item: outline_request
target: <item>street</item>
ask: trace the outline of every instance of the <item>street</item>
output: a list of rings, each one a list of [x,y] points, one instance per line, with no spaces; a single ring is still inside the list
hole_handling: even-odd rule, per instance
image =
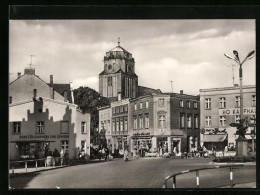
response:
[[[162,188],[164,178],[168,176],[181,171],[213,166],[215,166],[208,163],[213,159],[198,158],[190,159],[152,158],[140,158],[125,162],[121,159],[113,159],[113,161],[101,162],[80,165],[63,168],[40,172],[31,173],[10,178],[10,186],[15,189],[36,188],[62,188],[72,189],[79,188],[158,188]],[[201,188],[211,188],[225,186],[229,185],[229,168],[220,168],[222,169],[205,170],[200,172],[200,184]],[[234,169],[234,184],[252,182],[256,181],[256,166],[246,166],[238,169]],[[196,187],[196,173],[194,172],[177,176],[177,188],[192,188]],[[172,187],[172,178],[168,183],[168,187]]]

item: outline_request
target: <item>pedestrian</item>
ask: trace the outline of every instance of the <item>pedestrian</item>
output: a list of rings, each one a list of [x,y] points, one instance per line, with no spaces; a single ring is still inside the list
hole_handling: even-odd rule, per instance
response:
[[[128,161],[128,151],[129,150],[125,149],[124,154],[124,158],[125,162]]]
[[[65,153],[63,148],[62,148],[60,153],[61,163],[61,167],[63,165],[64,161],[64,157]]]
[[[159,152],[159,156],[162,157],[163,155],[163,150],[161,146],[160,147]]]
[[[175,146],[173,150],[173,153],[175,157],[177,153],[177,147]]]

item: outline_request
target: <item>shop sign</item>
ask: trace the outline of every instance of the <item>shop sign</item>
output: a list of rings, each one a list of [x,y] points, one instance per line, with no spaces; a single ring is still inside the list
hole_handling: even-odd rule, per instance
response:
[[[219,114],[220,116],[225,115],[239,115],[240,113],[240,108],[232,108],[228,109],[219,109]],[[256,113],[256,107],[249,107],[247,108],[243,108],[243,114],[246,115],[255,115]]]
[[[69,135],[62,135],[58,134],[60,135],[23,135],[19,136],[19,139],[49,139],[64,138],[69,138]]]
[[[133,136],[149,136],[150,134],[150,132],[146,132],[148,133],[139,133],[141,134],[137,133],[134,133]]]

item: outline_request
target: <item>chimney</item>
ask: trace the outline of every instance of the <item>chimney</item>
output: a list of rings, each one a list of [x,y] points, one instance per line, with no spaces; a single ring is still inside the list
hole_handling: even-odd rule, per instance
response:
[[[183,94],[183,90],[180,90],[180,94]]]
[[[53,84],[53,75],[50,75],[50,98],[53,99],[54,99],[54,95]]]
[[[33,98],[36,99],[37,97],[37,89],[34,89],[33,92]]]
[[[18,72],[17,74],[17,78],[19,78],[21,76],[21,72]]]
[[[68,93],[66,89],[64,92],[64,102],[67,102],[68,97]]]
[[[74,104],[74,99],[73,88],[72,83],[74,82],[70,81],[70,86],[71,94],[72,104]]]
[[[122,100],[121,99],[121,92],[118,92],[118,101]]]
[[[25,68],[24,70],[24,74],[31,74],[31,75],[35,74],[35,69],[33,68]]]

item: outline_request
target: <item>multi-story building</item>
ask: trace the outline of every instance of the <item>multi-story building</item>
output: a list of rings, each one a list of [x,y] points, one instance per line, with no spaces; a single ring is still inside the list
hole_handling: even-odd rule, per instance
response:
[[[68,97],[71,92],[69,84],[62,84],[59,90],[55,91],[53,81],[53,75],[50,76],[50,84],[48,84],[35,75],[35,70],[26,68],[24,75],[18,74],[18,78],[9,84],[9,93],[10,97],[9,104],[9,154],[10,160],[17,160],[22,157],[32,157],[31,151],[35,151],[34,157],[37,158],[37,154],[39,154],[48,147],[51,151],[64,149],[68,154],[69,158],[73,158],[77,156],[78,149],[83,149],[88,157],[90,154],[90,114],[83,114],[73,102],[73,96]],[[59,84],[55,84],[56,88],[60,85]]]
[[[240,117],[240,86],[235,86],[233,87],[216,88],[206,89],[200,89],[201,114],[200,123],[203,130],[203,134],[201,134],[201,140],[204,145],[210,149],[213,147],[217,147],[217,149],[222,149],[226,145],[231,146],[235,146],[236,144],[237,135],[235,135],[237,128],[229,126],[232,123],[239,123]],[[256,118],[256,89],[255,85],[248,85],[243,87],[243,115],[248,118],[249,123],[255,123],[253,119]],[[249,127],[247,133],[249,134],[256,127]],[[246,135],[247,139],[252,141],[251,135]],[[213,132],[218,128],[218,134]]]
[[[111,114],[112,116],[111,107],[109,106],[106,106],[98,108],[99,112],[99,135],[101,136],[99,141],[100,141],[101,144],[107,144],[107,142],[109,142],[108,146],[110,147],[110,143],[112,139],[111,134]]]
[[[183,90],[181,93],[155,94],[139,97],[131,100],[129,111],[130,122],[129,129],[132,140],[132,145],[131,149],[135,148],[146,147],[148,146],[152,151],[162,147],[166,152],[172,153],[174,147],[178,148],[178,151],[184,152],[185,150],[189,150],[193,145],[198,147],[200,133],[199,128],[199,117],[200,113],[199,108],[199,97],[183,94]]]

